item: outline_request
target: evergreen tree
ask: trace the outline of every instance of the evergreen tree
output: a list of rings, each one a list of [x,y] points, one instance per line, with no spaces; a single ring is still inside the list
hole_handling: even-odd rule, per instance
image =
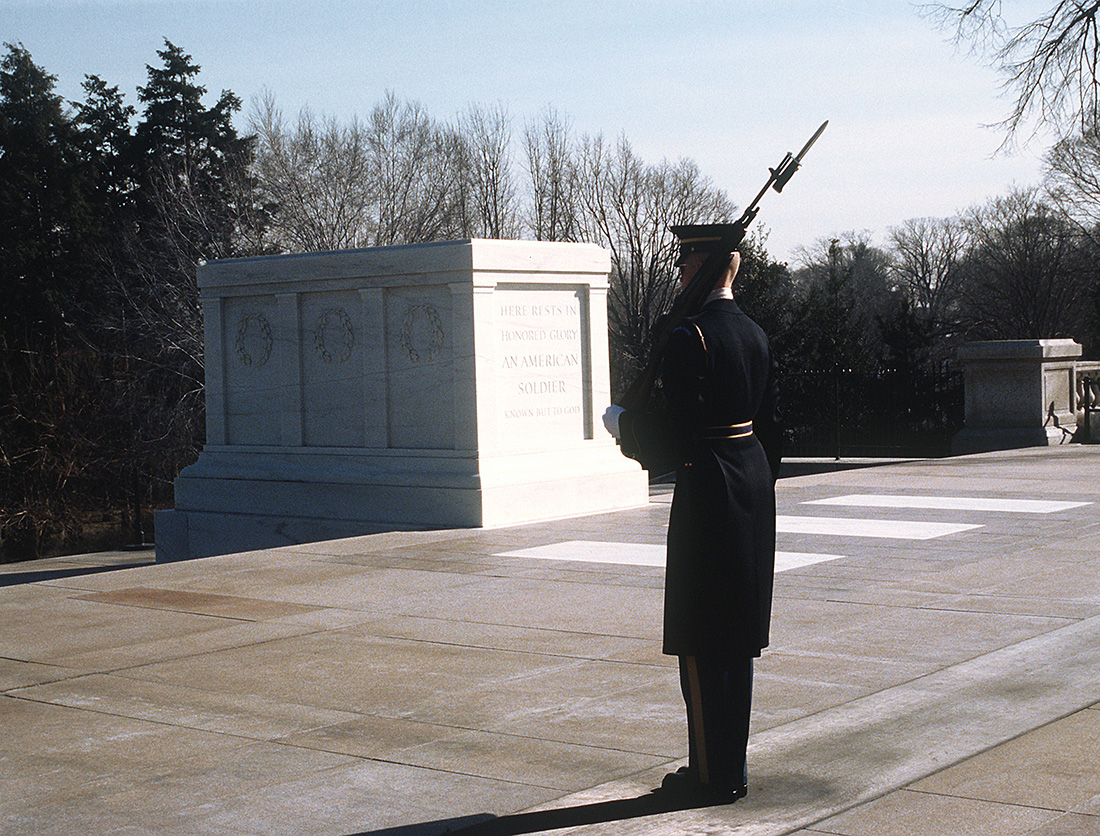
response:
[[[82,238],[95,215],[87,201],[90,174],[81,137],[61,98],[53,91],[56,79],[34,63],[23,46],[7,44],[8,53],[0,64],[0,285],[5,303],[0,310],[0,328],[8,347],[17,350],[55,340],[67,317],[67,310],[74,297],[82,295],[80,270],[74,269],[86,252]]]
[[[202,260],[236,255],[236,236],[250,220],[252,185],[247,171],[252,161],[253,138],[239,136],[231,120],[242,104],[231,91],[223,91],[214,106],[207,108],[202,101],[207,89],[194,81],[201,68],[173,44],[165,40],[165,48],[157,53],[164,63],[160,68],[148,66],[148,84],[137,91],[144,108],[133,138],[131,153],[140,188],[138,204],[134,219],[142,229],[146,245],[152,245],[181,282],[193,277],[193,267]]]
[[[55,78],[36,65],[22,46],[10,46],[0,65],[0,287],[5,299],[0,318],[0,530],[1,559],[29,559],[79,528],[87,511],[128,508],[134,540],[143,540],[142,509],[153,483],[163,500],[174,476],[195,456],[203,433],[201,322],[195,273],[199,260],[243,254],[238,245],[251,209],[251,139],[238,136],[230,120],[241,104],[233,94],[225,91],[211,108],[203,105],[204,88],[195,81],[200,68],[168,42],[159,68],[149,67],[149,83],[138,91],[144,110],[133,130],[134,111],[117,90],[93,75],[84,81],[85,101],[70,112],[54,90]]]
[[[82,478],[87,459],[85,446],[88,397],[85,375],[91,329],[84,313],[96,293],[87,264],[104,229],[94,190],[95,173],[87,140],[54,90],[55,78],[34,63],[25,47],[9,44],[0,66],[0,295],[0,390],[6,394],[0,405],[0,533],[9,557],[37,557],[39,536],[49,522],[67,518],[68,487]]]
[[[117,220],[117,214],[132,197],[137,185],[132,162],[129,158],[132,143],[131,120],[135,113],[134,106],[126,105],[117,86],[109,87],[99,76],[86,76],[83,88],[86,98],[84,102],[77,104],[76,124],[84,131],[86,144],[95,166],[96,184],[100,205],[107,208],[113,220]]]

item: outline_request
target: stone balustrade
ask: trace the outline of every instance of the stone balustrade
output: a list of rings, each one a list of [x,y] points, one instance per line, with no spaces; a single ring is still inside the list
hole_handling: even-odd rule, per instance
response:
[[[1081,380],[1088,373],[1100,376],[1100,363],[1080,360],[1083,346],[1069,339],[972,342],[961,347],[958,353],[964,376],[965,426],[953,439],[952,450],[957,454],[1063,443],[1079,437],[1078,427],[1084,416],[1085,394]]]

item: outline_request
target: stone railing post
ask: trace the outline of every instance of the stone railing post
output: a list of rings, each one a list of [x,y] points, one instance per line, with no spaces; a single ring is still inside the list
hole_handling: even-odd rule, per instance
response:
[[[1076,431],[1075,365],[1082,352],[1082,345],[1069,339],[972,342],[963,346],[957,352],[964,376],[965,426],[952,440],[952,452],[959,454],[1063,443]]]

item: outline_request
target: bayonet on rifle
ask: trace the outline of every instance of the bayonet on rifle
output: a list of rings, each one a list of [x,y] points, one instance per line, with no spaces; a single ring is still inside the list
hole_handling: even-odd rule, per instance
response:
[[[806,143],[797,155],[792,155],[789,151],[776,168],[769,168],[770,176],[764,186],[737,222],[741,227],[741,237],[743,238],[745,229],[755,217],[758,211],[758,204],[770,187],[779,194],[800,166],[802,159],[821,135],[829,123],[826,119]]]

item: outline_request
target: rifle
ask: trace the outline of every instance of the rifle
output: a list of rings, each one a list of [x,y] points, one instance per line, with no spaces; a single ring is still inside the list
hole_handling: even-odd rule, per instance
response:
[[[654,386],[664,350],[674,329],[687,317],[699,312],[719,278],[729,265],[731,253],[739,246],[745,235],[746,229],[759,212],[758,204],[770,187],[779,193],[799,168],[803,157],[820,136],[829,122],[825,120],[796,156],[788,152],[776,168],[769,168],[770,175],[766,183],[737,221],[730,225],[715,250],[711,252],[691,280],[676,298],[651,343],[651,349],[646,367],[627,389],[617,404],[627,410],[643,408]]]

